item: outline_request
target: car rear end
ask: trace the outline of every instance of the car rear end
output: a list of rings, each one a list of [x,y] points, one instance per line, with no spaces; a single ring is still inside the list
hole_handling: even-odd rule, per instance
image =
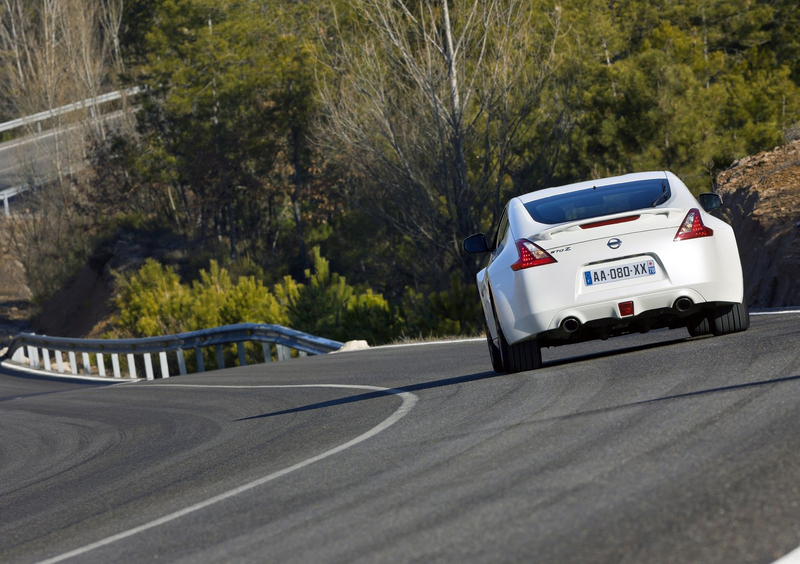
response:
[[[743,294],[741,268],[733,232],[727,224],[705,213],[686,187],[671,173],[646,173],[528,194],[511,202],[508,213],[516,249],[508,249],[505,258],[490,265],[495,305],[509,344],[535,337],[549,345],[685,324],[685,319],[712,304],[741,302]]]

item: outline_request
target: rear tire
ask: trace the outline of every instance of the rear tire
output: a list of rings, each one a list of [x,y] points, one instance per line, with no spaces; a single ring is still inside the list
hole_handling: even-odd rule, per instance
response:
[[[492,367],[495,372],[504,373],[505,370],[503,366],[501,353],[498,347],[493,343],[490,332],[488,328],[488,323],[484,319],[484,326],[487,340]]]
[[[494,345],[490,339],[488,330],[486,331],[489,344],[493,367],[496,372],[504,372],[509,374],[541,368],[542,361],[540,343],[535,339],[511,345],[507,342],[500,326],[492,295],[491,302],[494,321],[498,338],[498,346]],[[493,348],[499,351],[499,358],[495,358]]]
[[[503,371],[509,374],[541,368],[542,362],[540,343],[535,339],[510,345],[507,342],[496,318],[495,319],[496,327],[498,335],[499,348]]]
[[[717,336],[744,331],[748,329],[750,322],[748,306],[745,300],[743,303],[738,303],[721,306],[713,309],[708,319],[711,332]]]
[[[695,337],[707,335],[711,333],[711,327],[708,315],[704,314],[691,317],[687,323],[687,328],[690,336]]]

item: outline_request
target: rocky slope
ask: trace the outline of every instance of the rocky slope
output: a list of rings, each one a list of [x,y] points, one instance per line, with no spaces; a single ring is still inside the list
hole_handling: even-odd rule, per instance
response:
[[[751,307],[800,306],[800,140],[778,148],[739,160],[718,177],[718,192],[723,198],[722,216],[732,224],[735,229],[744,273],[746,296]]]

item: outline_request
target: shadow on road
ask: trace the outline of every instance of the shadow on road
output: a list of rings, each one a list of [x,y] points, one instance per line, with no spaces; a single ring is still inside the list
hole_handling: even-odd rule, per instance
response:
[[[678,338],[659,342],[601,351],[549,361],[543,363],[543,368],[560,366],[574,363],[584,361],[616,356],[623,354],[655,349],[685,343],[691,340],[709,338],[707,337],[700,337],[693,339],[686,337]]]
[[[406,386],[397,388],[365,393],[329,401],[321,402],[295,408],[239,419],[234,421],[244,421],[289,414],[341,405],[410,392],[449,386],[503,376],[492,371],[473,374]]]
[[[489,371],[399,387],[382,391],[369,392],[334,400],[325,401],[289,409],[235,420],[242,421],[265,418],[319,409],[379,398],[406,392],[412,392],[462,384],[482,380],[509,376]],[[732,391],[767,385],[800,380],[800,375],[799,375],[693,391],[661,397],[647,399],[629,403],[610,406],[553,417],[557,419],[575,417],[606,412],[628,407],[709,394]],[[709,337],[683,337],[671,340],[603,351],[554,360],[543,363],[542,370],[552,367],[562,366],[592,360],[672,346]],[[538,371],[530,373],[535,375]]]

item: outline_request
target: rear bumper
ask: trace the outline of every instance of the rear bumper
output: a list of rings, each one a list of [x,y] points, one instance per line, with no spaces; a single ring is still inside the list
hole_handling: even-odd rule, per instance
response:
[[[679,287],[635,294],[619,293],[617,297],[589,303],[548,304],[549,308],[536,310],[528,309],[524,305],[540,305],[522,299],[523,307],[518,306],[505,320],[513,320],[513,325],[509,327],[503,326],[503,330],[509,343],[515,343],[545,334],[558,337],[565,319],[574,318],[583,326],[589,326],[623,324],[649,317],[660,316],[665,317],[661,322],[651,319],[647,325],[657,327],[667,326],[677,318],[688,317],[703,307],[713,304],[742,302],[742,287],[734,283],[725,285],[705,286],[703,293],[692,287]],[[681,312],[674,307],[680,298],[688,298],[694,306],[689,310]],[[633,302],[633,315],[622,316],[619,307],[620,302]]]
[[[674,290],[632,297],[628,299],[608,301],[577,307],[564,308],[553,315],[546,314],[547,320],[527,320],[528,323],[532,322],[541,328],[540,332],[559,328],[565,319],[572,317],[577,319],[582,324],[595,320],[603,319],[622,320],[633,316],[621,316],[619,308],[619,302],[632,302],[634,307],[633,317],[652,310],[672,309],[679,298],[685,297],[689,299],[695,304],[700,304],[706,302],[702,295],[692,289],[672,289]]]

